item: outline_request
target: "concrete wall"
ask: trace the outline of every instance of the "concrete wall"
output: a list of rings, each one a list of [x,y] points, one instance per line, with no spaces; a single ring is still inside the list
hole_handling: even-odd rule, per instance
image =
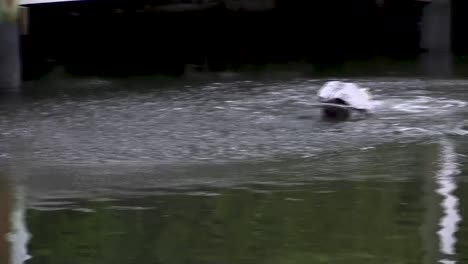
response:
[[[430,4],[424,9],[421,26],[421,45],[426,51],[426,53],[422,54],[422,65],[426,74],[433,76],[449,76],[453,74],[452,43],[452,0],[432,0]]]
[[[422,47],[431,52],[444,53],[451,52],[452,48],[452,37],[451,39],[452,31],[452,1],[448,0],[434,0],[424,9],[422,21]]]
[[[10,92],[17,91],[20,86],[20,75],[21,67],[20,69],[19,48],[20,42],[19,44],[18,28],[16,23],[0,23],[0,93],[5,92]]]
[[[21,70],[20,66],[19,41],[17,21],[17,4],[16,0],[0,0],[0,92],[11,91],[17,91],[20,85],[20,74]]]

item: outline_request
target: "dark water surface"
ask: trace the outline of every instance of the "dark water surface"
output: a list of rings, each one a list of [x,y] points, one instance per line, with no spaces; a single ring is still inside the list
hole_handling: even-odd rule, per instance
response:
[[[138,263],[165,264],[188,263],[392,263],[468,263],[467,215],[468,182],[466,172],[468,149],[467,94],[468,80],[456,79],[382,78],[348,79],[370,88],[378,105],[374,116],[368,119],[337,123],[322,121],[314,104],[316,91],[325,80],[277,75],[272,76],[229,75],[215,80],[197,79],[168,80],[145,78],[122,80],[92,78],[76,80],[44,80],[30,85],[45,92],[2,102],[0,109],[0,235],[6,239],[0,243],[0,263],[35,263],[39,264]]]

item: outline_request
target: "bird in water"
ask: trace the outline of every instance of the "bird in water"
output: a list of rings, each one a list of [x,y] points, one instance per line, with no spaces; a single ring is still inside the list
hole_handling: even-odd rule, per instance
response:
[[[317,94],[319,103],[322,108],[322,113],[325,118],[336,120],[346,120],[350,118],[353,111],[356,112],[367,115],[372,111],[372,103],[371,96],[368,89],[360,87],[360,86],[354,83],[335,81],[329,81],[320,88]]]

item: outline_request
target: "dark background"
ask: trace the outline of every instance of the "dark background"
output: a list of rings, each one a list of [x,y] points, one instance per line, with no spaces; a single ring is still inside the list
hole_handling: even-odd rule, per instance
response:
[[[67,72],[74,74],[99,74],[108,75],[164,73],[173,74],[183,73],[187,64],[200,65],[199,69],[212,70],[238,69],[247,64],[259,65],[299,61],[324,66],[346,60],[356,60],[379,56],[398,58],[411,58],[425,51],[420,46],[420,23],[423,10],[427,3],[419,1],[397,0],[387,0],[380,3],[375,0],[329,0],[317,1],[295,0],[277,0],[274,8],[260,11],[250,10],[230,10],[222,1],[208,9],[196,11],[172,12],[157,11],[157,7],[172,2],[164,1],[129,1],[88,0],[73,2],[35,5],[30,6],[30,33],[22,38],[23,76],[27,79],[37,78],[54,65],[64,65]],[[461,0],[453,0],[452,35],[453,51],[461,56],[467,52],[468,40],[464,31],[468,2]]]

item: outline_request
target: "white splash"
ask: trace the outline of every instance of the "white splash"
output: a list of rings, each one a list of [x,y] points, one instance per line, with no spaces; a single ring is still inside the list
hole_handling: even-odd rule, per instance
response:
[[[461,220],[461,217],[458,211],[458,199],[453,192],[455,191],[457,187],[455,177],[459,172],[458,165],[456,160],[457,156],[454,144],[450,141],[444,138],[440,143],[441,147],[440,160],[439,158],[440,168],[436,180],[438,186],[437,193],[442,196],[442,201],[441,205],[443,210],[443,215],[439,222],[440,229],[437,233],[439,237],[439,244],[441,253],[447,256],[455,255],[455,251],[456,239],[455,234],[458,228],[458,224]],[[441,258],[440,263],[456,263],[455,261]]]
[[[433,113],[449,111],[465,107],[468,103],[463,101],[443,98],[434,98],[426,96],[416,96],[418,97],[399,100],[400,101],[392,105],[391,108],[398,111],[410,113],[421,113],[428,112]]]
[[[322,86],[318,91],[317,94],[319,101],[323,103],[332,99],[340,99],[347,103],[351,108],[366,110],[371,111],[373,106],[371,95],[367,88],[360,87],[360,86],[354,83],[337,81],[329,81]]]

